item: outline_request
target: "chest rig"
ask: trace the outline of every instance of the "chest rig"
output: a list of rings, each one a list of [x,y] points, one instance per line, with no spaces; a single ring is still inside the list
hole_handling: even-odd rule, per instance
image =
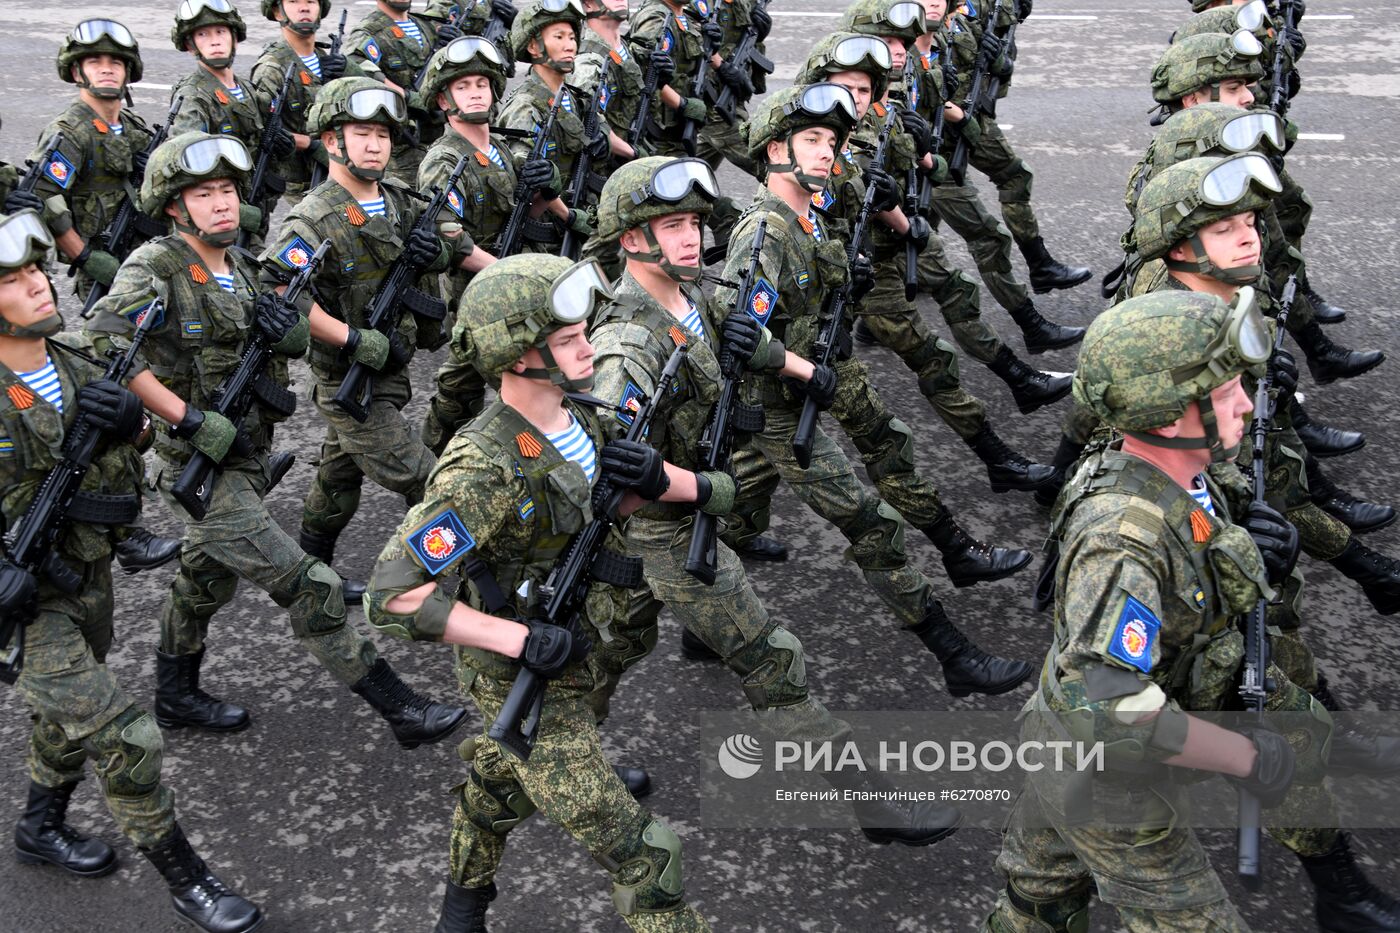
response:
[[[70,106],[59,119],[55,128],[63,133],[69,145],[77,145],[78,178],[72,189],[65,189],[65,195],[71,207],[76,228],[86,240],[101,232],[114,216],[122,203],[128,197],[135,203],[137,192],[131,178],[135,154],[144,150],[151,138],[150,129],[132,110],[123,109],[120,114],[122,133],[118,134],[87,105],[79,101]],[[134,225],[141,238],[150,238],[165,233],[165,225],[137,212]]]

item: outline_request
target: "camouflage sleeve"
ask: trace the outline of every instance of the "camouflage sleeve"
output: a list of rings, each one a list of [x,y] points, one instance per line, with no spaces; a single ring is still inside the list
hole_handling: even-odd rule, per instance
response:
[[[459,182],[448,195],[445,205],[437,218],[438,233],[453,246],[454,264],[474,252],[475,242],[463,223],[464,209],[464,196]],[[417,191],[427,193],[443,188],[457,162],[448,149],[431,149],[420,164],[417,180]]]
[[[787,225],[782,217],[771,212],[766,215],[768,222],[752,293],[746,309],[762,324],[766,327],[780,302],[789,251],[786,231]],[[757,210],[743,216],[732,232],[723,278],[738,283],[747,272],[755,230],[760,219],[765,215]],[[713,302],[722,307],[734,307],[738,290],[728,286],[720,286],[714,291]]]
[[[274,55],[262,55],[254,65],[250,76],[250,80],[256,93],[260,106],[266,109],[279,93],[285,76],[285,70]]]
[[[264,287],[271,288],[288,283],[299,267],[315,253],[325,235],[294,209],[286,217],[257,259],[260,269],[259,279]],[[332,236],[332,244],[316,271],[315,284],[324,290],[327,282],[333,281],[340,264],[337,254],[338,241]],[[307,304],[302,310],[309,312],[311,298],[308,293],[303,293]]]
[[[36,148],[29,158],[32,162],[38,160],[46,144],[55,133],[63,133],[64,141],[42,168],[34,192],[45,201],[43,221],[56,236],[61,236],[73,228],[74,222],[71,210],[71,193],[79,183],[82,171],[87,163],[82,140],[72,128],[56,122],[47,126],[40,136]]]
[[[543,118],[543,114],[538,111],[529,95],[522,93],[517,93],[507,98],[499,117],[500,125],[510,129],[523,130],[532,134],[532,138],[522,139],[511,139],[510,148],[517,169],[528,156],[532,143],[533,134],[537,121]]]
[[[648,5],[639,10],[631,19],[625,40],[631,53],[641,64],[644,70],[649,62],[652,53],[662,36],[665,23],[665,7],[658,5]]]
[[[581,96],[585,98],[595,93],[602,73],[605,60],[605,55],[596,50],[591,50],[581,53],[575,58],[574,69],[570,76],[569,84],[583,92]]]
[[[182,82],[172,91],[172,95],[184,94],[184,101],[170,129],[169,137],[173,137],[189,132],[214,132],[209,129],[214,123],[209,100],[188,87],[188,82]]]
[[[374,35],[360,27],[357,27],[348,34],[343,47],[349,61],[363,64],[374,67],[382,73],[383,50],[378,40]]]
[[[647,331],[638,325],[621,322],[608,322],[589,335],[589,340],[595,349],[593,394],[620,410],[609,417],[599,408],[600,421],[609,437],[621,437],[630,426],[630,420],[624,413],[634,401],[650,396],[655,388],[655,372],[659,373],[661,367],[647,365],[652,362]]]
[[[84,331],[91,338],[94,348],[102,355],[113,349],[124,351],[130,344],[130,338],[143,314],[151,307],[156,298],[166,299],[168,292],[167,284],[143,260],[144,246],[132,254],[121,266],[108,293],[94,307],[92,317],[84,324]],[[171,337],[172,323],[178,316],[165,307],[153,323],[146,339],[138,353],[130,374],[137,375],[149,368],[151,358],[161,353],[160,345]]]
[[[508,517],[515,515],[516,481],[509,467],[495,461],[468,439],[451,444],[431,477],[423,502],[412,508],[382,550],[371,577],[364,602],[367,620],[380,631],[411,640],[441,641],[454,599],[440,586],[414,614],[391,613],[385,606],[395,597],[437,579],[456,583],[456,574],[444,577],[471,554],[487,548]]]

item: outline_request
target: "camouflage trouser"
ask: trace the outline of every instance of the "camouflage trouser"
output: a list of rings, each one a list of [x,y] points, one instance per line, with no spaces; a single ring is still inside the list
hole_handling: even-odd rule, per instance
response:
[[[366,476],[384,488],[402,494],[409,505],[418,503],[436,459],[401,412],[412,396],[407,371],[388,376],[379,376],[374,379],[374,395],[366,422],[357,422],[331,402],[340,384],[318,379],[312,391],[312,401],[327,422],[327,434],[322,446],[319,468],[303,510],[302,529],[334,538],[350,523],[358,506],[362,481]]]
[[[746,141],[739,128],[748,115],[743,108],[737,108],[735,123],[729,124],[713,109],[709,118],[697,137],[697,156],[709,164],[712,170],[718,170],[722,161],[726,160],[750,176],[757,178],[757,163],[748,155]]]
[[[614,901],[631,930],[685,933],[710,929],[704,918],[684,903],[679,838],[633,800],[603,754],[592,711],[583,692],[553,684],[546,690],[536,745],[528,761],[517,761],[487,737],[465,741],[459,750],[471,766],[471,775],[455,789],[457,800],[450,839],[450,877],[454,884],[477,888],[492,882],[499,868],[509,831],[537,809],[584,845],[594,859],[608,871],[614,882]],[[470,695],[487,723],[493,722],[512,684],[466,669]]]
[[[931,332],[916,307],[905,298],[904,281],[906,258],[901,254],[875,265],[875,286],[863,299],[859,314],[880,344],[896,354],[917,377],[919,390],[947,425],[964,440],[974,437],[986,422],[985,404],[960,384],[957,352],[952,346]]]
[[[979,117],[981,132],[977,142],[970,147],[969,160],[972,166],[987,176],[997,187],[1002,214],[1006,226],[1018,243],[1025,243],[1038,237],[1040,233],[1037,220],[1031,205],[1033,174],[1015,154],[1008,140],[993,117],[985,115]]]
[[[1274,205],[1283,231],[1292,246],[1301,250],[1301,241],[1306,232],[1314,206],[1301,185],[1285,170],[1280,174],[1284,189]]]
[[[25,629],[25,656],[17,687],[34,720],[28,757],[31,778],[41,786],[59,787],[82,779],[84,761],[90,759],[111,813],[125,835],[138,847],[152,847],[168,835],[174,824],[174,793],[160,781],[163,746],[160,730],[149,713],[139,708],[117,683],[105,662],[113,637],[113,597],[110,557],[84,565],[80,589],[74,594],[61,593],[44,580],[40,581],[36,619]]]
[[[755,537],[768,529],[771,517],[771,498],[783,479],[777,469],[751,446],[745,445],[734,450],[729,468],[740,488],[733,511],[726,517],[721,539],[734,550],[741,550]]]
[[[635,516],[629,520],[627,535],[629,554],[643,558],[647,587],[631,592],[628,611],[630,620],[643,620],[654,628],[663,607],[669,608],[682,625],[720,655],[741,680],[741,686],[762,727],[777,738],[791,741],[844,742],[850,735],[849,725],[831,715],[820,701],[808,694],[804,657],[800,642],[788,629],[775,623],[754,591],[736,554],[721,542],[717,547],[716,574],[713,586],[703,584],[684,569],[693,523],[691,516],[679,521],[654,521]]]
[[[980,298],[978,284],[950,264],[942,238],[934,233],[925,249],[918,256],[917,264],[919,291],[928,293],[938,302],[941,313],[958,347],[969,356],[985,364],[993,361],[1003,344],[999,336],[980,314]]]
[[[374,644],[348,624],[340,581],[333,571],[307,554],[270,516],[262,499],[270,478],[266,451],[253,458],[233,461],[217,474],[208,511],[202,520],[194,520],[169,492],[181,469],[167,464],[157,479],[160,492],[174,515],[185,523],[186,540],[174,584],[162,610],[160,650],[169,654],[191,654],[202,650],[212,616],[233,599],[239,579],[245,579],[269,594],[278,605],[289,610],[293,633],[330,673],[350,685],[366,674],[378,656]]]
[[[474,365],[474,361],[467,357],[458,340],[459,333],[454,325],[453,339],[448,343],[448,355],[435,376],[435,393],[430,401],[421,430],[421,441],[433,455],[440,456],[451,438],[460,427],[468,423],[481,412],[485,404],[486,383]]]
[[[1004,226],[985,209],[975,188],[970,185],[959,186],[950,182],[933,188],[933,222],[943,221],[966,241],[982,280],[998,303],[1009,312],[1019,308],[1030,298],[1027,289],[1016,277],[1011,260],[1011,237]]]

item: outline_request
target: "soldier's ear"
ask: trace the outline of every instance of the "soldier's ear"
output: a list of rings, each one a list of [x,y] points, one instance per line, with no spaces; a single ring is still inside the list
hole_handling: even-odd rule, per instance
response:
[[[1170,249],[1168,254],[1168,258],[1174,261],[1183,262],[1194,261],[1200,258],[1195,256],[1193,251],[1187,241],[1182,241]]]

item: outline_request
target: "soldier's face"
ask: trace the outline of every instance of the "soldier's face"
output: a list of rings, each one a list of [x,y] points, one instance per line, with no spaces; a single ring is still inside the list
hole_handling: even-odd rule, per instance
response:
[[[194,227],[206,233],[225,233],[238,227],[240,198],[235,183],[229,179],[216,179],[198,184],[185,189],[182,193],[182,199]],[[178,217],[176,205],[167,205],[167,212]]]
[[[796,163],[806,174],[822,178],[827,177],[835,160],[836,144],[836,133],[827,127],[808,127],[790,137],[791,146]],[[785,161],[786,153],[782,151],[782,144],[778,142],[779,156],[774,160],[770,148],[770,161],[777,162]]]
[[[907,58],[907,52],[904,40],[898,37],[887,36],[882,38],[890,50],[892,71],[900,71],[904,68]]]
[[[939,22],[947,15],[947,0],[924,0],[924,5],[926,21],[931,22]]]
[[[540,40],[531,44],[536,45],[543,43],[543,56],[557,63],[572,63],[577,51],[577,41],[572,26],[567,23],[554,23],[546,27],[540,34]]]
[[[867,73],[856,71],[847,71],[833,74],[829,77],[829,81],[845,88],[851,93],[856,105],[857,119],[863,118],[869,108],[873,94],[872,80]]]
[[[283,0],[282,9],[288,21],[295,23],[309,23],[317,21],[319,14],[319,0]]]
[[[1247,419],[1253,410],[1252,400],[1247,392],[1243,389],[1241,378],[1237,376],[1228,382],[1215,388],[1211,393],[1212,405],[1216,413],[1218,429],[1223,446],[1228,448],[1240,443],[1247,428]],[[1199,405],[1192,405],[1196,420],[1200,421]],[[1202,424],[1197,429],[1204,436],[1204,425]]]
[[[1208,259],[1221,269],[1229,269],[1258,264],[1261,253],[1261,240],[1256,226],[1257,220],[1254,211],[1231,216],[1200,230],[1199,235]],[[1182,242],[1170,252],[1172,258],[1189,262],[1200,259],[1189,242]]]
[[[456,80],[448,87],[449,100],[447,94],[439,94],[439,106],[445,110],[454,104],[457,109],[468,112],[486,111],[492,106],[493,98],[490,79],[482,75],[467,75]]]
[[[1220,83],[1218,92],[1219,102],[1246,109],[1253,106],[1255,97],[1248,83],[1240,79],[1228,79]],[[1183,107],[1188,108],[1212,102],[1212,89],[1206,88],[1191,93],[1182,99]]]
[[[546,343],[549,347],[557,365],[565,377],[572,380],[586,379],[593,374],[593,365],[594,349],[586,336],[587,322],[580,322],[555,331],[546,337]],[[528,363],[532,354],[538,358],[538,350],[531,349],[524,357]],[[542,358],[529,364],[535,366],[543,366]]]
[[[349,161],[362,168],[371,169],[385,168],[389,160],[391,149],[391,135],[388,128],[379,124],[347,124],[342,128],[346,146],[345,154]],[[338,145],[334,138],[334,134],[329,134],[331,139],[328,148],[337,153]]]
[[[90,86],[96,88],[119,88],[126,82],[127,66],[123,60],[109,54],[100,54],[83,58],[76,67],[81,69],[82,75]]]
[[[233,35],[229,27],[222,25],[212,25],[199,28],[192,35],[192,40],[199,53],[207,58],[215,58],[226,57],[232,53],[234,45]]]
[[[51,316],[56,310],[52,291],[47,274],[36,264],[31,264],[21,269],[5,271],[0,277],[0,311],[7,322],[18,327],[29,326]]]
[[[699,266],[702,241],[701,225],[699,215],[692,212],[667,215],[649,222],[654,236],[665,258],[676,265]],[[639,249],[645,249],[644,242]],[[634,236],[638,235],[633,231],[629,231]]]

